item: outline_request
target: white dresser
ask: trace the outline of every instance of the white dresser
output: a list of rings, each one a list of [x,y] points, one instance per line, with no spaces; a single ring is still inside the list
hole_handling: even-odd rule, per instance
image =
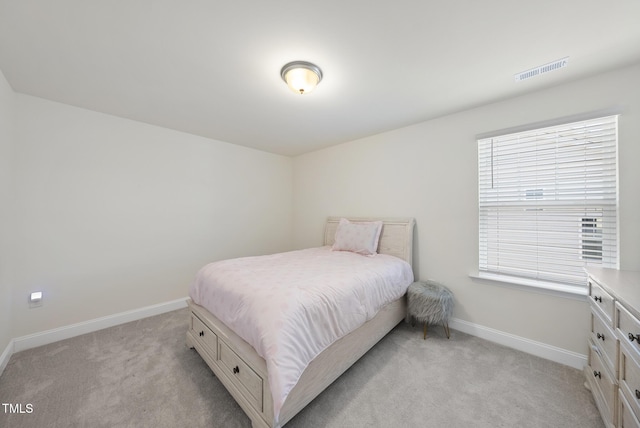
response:
[[[589,296],[591,308],[588,364],[585,368],[586,384],[592,392],[598,408],[607,427],[640,427],[640,272],[624,271],[600,268],[588,268],[587,272],[589,276]]]

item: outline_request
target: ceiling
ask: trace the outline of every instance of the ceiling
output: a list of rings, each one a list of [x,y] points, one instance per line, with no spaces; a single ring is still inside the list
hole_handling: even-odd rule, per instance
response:
[[[461,1],[383,0],[270,0],[223,1],[219,0],[0,0],[0,68],[14,91],[109,114],[279,154],[293,156],[521,94],[640,61],[640,0],[540,0],[527,2],[508,0]],[[324,79],[312,94],[295,95],[280,78],[280,67],[293,60],[312,61],[322,68]],[[516,84],[513,74],[569,56],[569,66]]]

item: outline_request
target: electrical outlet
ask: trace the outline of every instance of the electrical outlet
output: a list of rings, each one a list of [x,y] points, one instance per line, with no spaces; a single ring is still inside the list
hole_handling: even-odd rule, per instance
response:
[[[30,293],[28,301],[29,301],[29,307],[32,308],[38,307],[42,306],[43,298],[43,292],[41,291],[36,291]]]

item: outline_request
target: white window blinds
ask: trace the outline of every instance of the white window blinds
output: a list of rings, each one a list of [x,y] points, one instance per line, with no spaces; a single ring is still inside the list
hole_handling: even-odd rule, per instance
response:
[[[582,287],[586,286],[585,266],[617,267],[617,116],[606,117],[478,140],[479,184],[479,271],[483,272]]]

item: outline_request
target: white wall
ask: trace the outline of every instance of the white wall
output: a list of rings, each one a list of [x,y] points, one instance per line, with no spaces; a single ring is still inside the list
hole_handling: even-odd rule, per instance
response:
[[[417,266],[420,278],[438,280],[449,286],[456,296],[455,318],[585,355],[588,319],[588,305],[585,299],[571,299],[470,279],[469,274],[477,271],[478,246],[477,205],[477,164],[476,135],[497,130],[614,107],[622,108],[619,134],[620,180],[621,268],[640,269],[640,155],[640,64],[598,76],[370,137],[297,157],[294,162],[294,245],[299,248],[321,244],[323,221],[329,215],[414,216],[417,222]]]
[[[8,271],[9,267],[8,260],[10,253],[9,244],[10,240],[9,235],[11,231],[10,221],[11,213],[11,165],[10,161],[13,143],[13,130],[14,94],[0,69],[0,355],[4,352],[11,339],[11,317],[12,313],[11,302],[11,291]]]
[[[16,103],[14,168],[15,174],[15,238],[13,258],[14,274],[12,287],[13,323],[12,338],[188,296],[189,285],[198,269],[207,262],[223,258],[288,250],[291,246],[292,162],[289,158],[97,113],[16,93]],[[27,296],[31,290],[44,290],[43,307],[28,309]]]
[[[455,318],[584,354],[588,308],[584,300],[567,299],[470,279],[468,275],[477,269],[477,166],[475,138],[476,134],[617,106],[623,111],[620,121],[620,203],[622,268],[640,270],[640,167],[640,87],[637,83],[639,65],[330,148],[292,159],[84,110],[12,92],[5,79],[0,77],[0,226],[0,351],[15,337],[184,297],[196,270],[209,260],[320,245],[326,215],[414,216],[417,220],[417,266],[420,277],[438,279],[451,287],[457,298]],[[38,289],[46,292],[43,307],[28,309],[27,292]],[[13,266],[8,280],[4,264],[10,254]],[[8,231],[14,231],[14,242],[5,239]],[[15,212],[15,221],[6,221]]]

